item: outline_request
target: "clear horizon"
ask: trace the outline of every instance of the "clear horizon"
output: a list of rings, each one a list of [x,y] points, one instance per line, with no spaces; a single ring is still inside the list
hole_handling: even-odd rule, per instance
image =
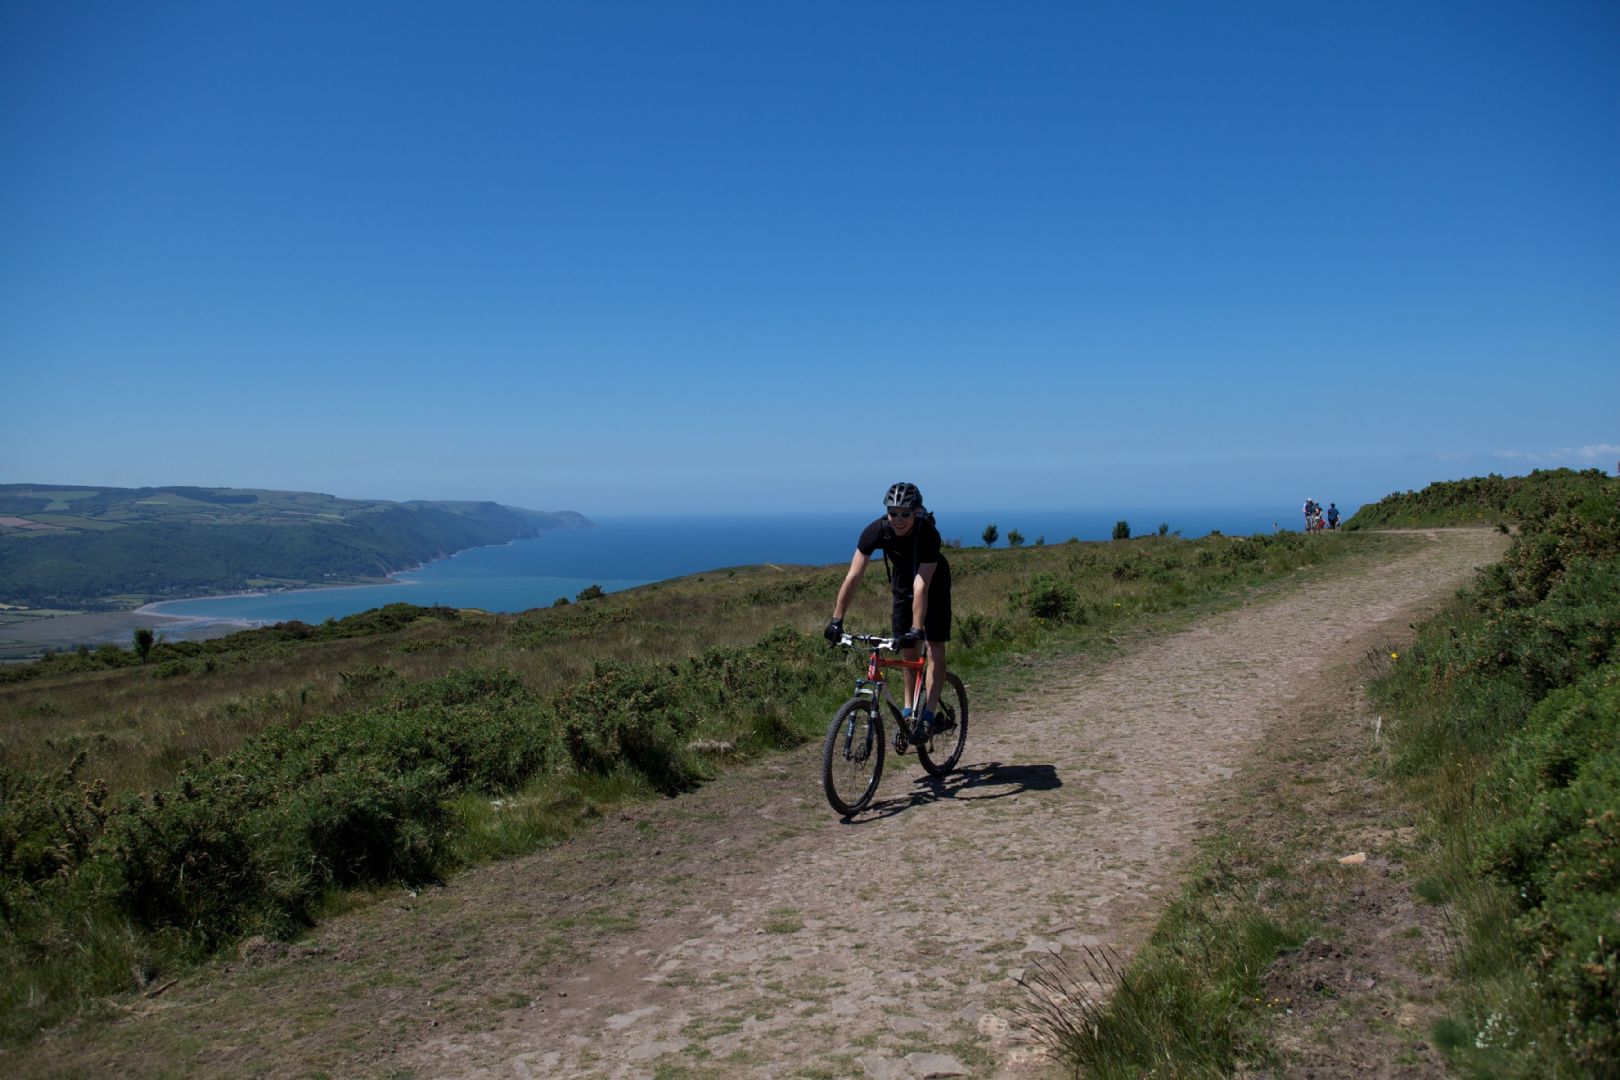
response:
[[[1555,466],[1615,468],[1620,441],[1620,6],[1596,0],[1537,6],[1448,2],[1317,8],[1259,0],[1224,6],[914,3],[777,8],[739,3],[287,3],[265,6],[92,1],[0,6],[0,193],[0,370],[12,405],[0,434],[0,482],[257,487],[383,499],[479,499],[583,514],[832,510],[871,505],[895,478],[917,482],[935,506],[1298,505],[1307,495],[1349,507],[1438,480]]]

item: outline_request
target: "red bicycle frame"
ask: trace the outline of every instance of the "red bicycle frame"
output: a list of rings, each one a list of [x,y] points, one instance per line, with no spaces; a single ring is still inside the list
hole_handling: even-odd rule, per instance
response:
[[[882,657],[878,648],[874,646],[869,656],[867,680],[874,683],[884,680],[880,668],[899,668],[910,672],[905,677],[906,695],[911,707],[915,707],[918,697],[924,692],[923,681],[927,660],[924,656],[914,660],[907,660],[900,658],[889,659]]]

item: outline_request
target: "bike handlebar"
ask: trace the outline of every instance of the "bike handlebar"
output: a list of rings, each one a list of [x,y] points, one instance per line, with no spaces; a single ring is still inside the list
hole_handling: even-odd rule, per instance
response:
[[[845,633],[841,635],[840,645],[851,646],[858,644],[874,646],[880,649],[898,651],[895,643],[896,639],[872,635]]]

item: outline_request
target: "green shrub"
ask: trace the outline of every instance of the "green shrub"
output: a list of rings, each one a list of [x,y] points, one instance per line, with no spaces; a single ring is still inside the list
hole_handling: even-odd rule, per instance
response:
[[[1358,510],[1343,527],[1350,529],[1429,526],[1451,524],[1494,524],[1512,520],[1521,524],[1544,522],[1562,512],[1589,513],[1599,517],[1605,516],[1604,500],[1613,503],[1616,481],[1597,469],[1581,470],[1537,470],[1524,477],[1504,477],[1499,475],[1430,484],[1421,491],[1397,492]]]
[[[1421,627],[1417,639],[1373,686],[1374,697],[1396,720],[1397,759],[1404,771],[1426,778],[1443,830],[1440,873],[1473,884],[1459,894],[1470,935],[1459,955],[1466,1009],[1449,1021],[1448,1052],[1456,1062],[1488,1071],[1525,1067],[1546,1075],[1612,1075],[1620,1056],[1620,820],[1620,514],[1620,486],[1600,473],[1562,470],[1520,478],[1457,482],[1394,497],[1357,515],[1364,523],[1489,520],[1494,513],[1521,527],[1508,553],[1447,611]]]
[[[1553,693],[1537,707],[1488,772],[1482,786],[1485,819],[1497,822],[1483,836],[1476,865],[1508,886],[1519,899],[1521,914],[1516,923],[1544,991],[1567,1019],[1565,1041],[1582,1063],[1620,1060],[1620,868],[1620,665],[1610,665],[1576,685]]]
[[[72,872],[86,858],[93,843],[100,835],[109,812],[106,784],[81,782],[77,775],[88,757],[82,749],[65,768],[34,774],[0,770],[0,920],[11,921],[33,900],[36,886]]]
[[[1077,589],[1069,581],[1048,573],[1037,573],[1031,577],[1023,590],[1014,596],[1014,602],[1035,617],[1054,622],[1074,622],[1083,621],[1084,615]]]
[[[964,648],[972,649],[983,640],[987,617],[983,613],[974,612],[957,619],[954,629],[955,640]]]
[[[953,631],[953,641],[964,649],[992,648],[1008,643],[1014,636],[1013,626],[1006,618],[973,612],[956,619]]]
[[[668,795],[692,786],[705,777],[701,763],[685,753],[683,747],[694,716],[678,707],[676,689],[669,671],[631,664],[597,662],[589,679],[565,692],[555,703],[564,739],[573,766],[582,771],[606,774],[627,764],[648,777],[656,789]]]
[[[1130,538],[1131,532],[1128,521],[1120,520],[1115,523],[1112,532],[1112,540],[1125,540]]]

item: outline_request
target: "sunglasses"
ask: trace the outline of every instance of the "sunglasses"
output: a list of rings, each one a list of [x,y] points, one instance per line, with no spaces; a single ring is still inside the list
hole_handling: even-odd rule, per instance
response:
[[[889,518],[911,519],[914,515],[914,511],[910,510],[902,510],[890,509],[888,513]]]

